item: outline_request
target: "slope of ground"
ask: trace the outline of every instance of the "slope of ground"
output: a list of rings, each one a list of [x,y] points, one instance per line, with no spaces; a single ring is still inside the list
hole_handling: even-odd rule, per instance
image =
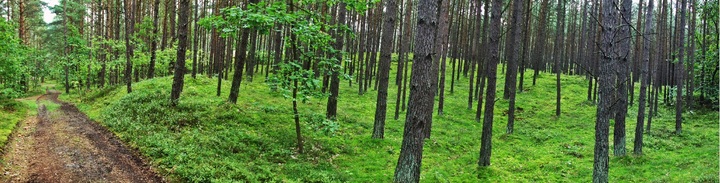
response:
[[[307,154],[295,154],[294,125],[292,121],[291,100],[271,91],[260,76],[253,82],[242,82],[238,105],[226,104],[230,83],[224,82],[221,96],[215,96],[216,80],[200,76],[196,80],[187,76],[180,104],[176,109],[168,106],[171,83],[169,76],[135,83],[131,94],[126,94],[124,87],[104,89],[81,95],[65,96],[78,103],[80,108],[152,160],[152,164],[173,180],[194,182],[242,180],[252,182],[260,181],[315,182],[391,182],[400,149],[404,114],[397,120],[392,119],[395,102],[396,87],[390,86],[385,140],[371,140],[376,91],[369,91],[363,95],[357,95],[357,88],[348,87],[347,81],[342,81],[337,122],[324,121],[325,99],[314,99],[299,105]],[[586,100],[587,82],[580,76],[562,76],[563,94],[562,117],[554,118],[555,100],[555,86],[554,75],[541,74],[535,86],[531,86],[532,76],[527,73],[525,91],[518,95],[515,134],[505,135],[507,101],[499,98],[496,107],[493,141],[492,165],[487,168],[477,168],[482,125],[474,120],[475,110],[467,110],[467,79],[462,76],[453,93],[447,92],[445,115],[434,117],[432,138],[426,141],[421,178],[425,182],[589,182],[592,176],[595,106]],[[654,119],[652,131],[645,134],[645,156],[610,157],[610,182],[669,182],[718,181],[718,111],[686,111],[683,135],[674,135],[674,115],[661,107],[658,117]],[[637,104],[628,109],[627,152],[632,152]],[[501,95],[504,77],[498,77],[498,88]],[[390,73],[392,83],[395,75]]]
[[[104,128],[91,121],[74,106],[57,100],[58,92],[52,91],[48,94],[36,99],[37,116],[32,116],[20,123],[11,140],[6,147],[7,151],[3,156],[3,173],[0,177],[1,182],[162,182],[162,179],[158,176],[132,151],[128,149],[116,138]],[[55,105],[44,105],[48,101]]]

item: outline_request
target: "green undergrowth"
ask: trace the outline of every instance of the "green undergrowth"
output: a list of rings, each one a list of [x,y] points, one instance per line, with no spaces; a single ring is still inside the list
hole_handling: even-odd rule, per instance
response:
[[[0,147],[4,147],[7,142],[9,136],[12,132],[16,126],[16,124],[25,118],[27,114],[27,109],[28,107],[21,102],[13,100],[0,100]]]
[[[165,77],[148,80],[133,84],[133,93],[127,95],[125,87],[98,90],[80,95],[61,95],[62,99],[75,102],[85,112],[150,159],[152,165],[172,181],[186,182],[391,182],[399,153],[403,134],[404,112],[397,121],[393,119],[396,87],[391,84],[388,101],[388,115],[384,140],[371,139],[377,92],[372,90],[359,96],[355,83],[350,88],[347,81],[342,81],[337,121],[331,122],[324,120],[326,98],[314,99],[299,105],[305,141],[306,154],[297,154],[295,150],[295,134],[290,100],[277,93],[272,92],[259,74],[253,82],[243,81],[237,106],[226,102],[230,83],[224,81],[221,96],[216,96],[216,80],[200,76],[196,80],[187,76],[179,107],[169,107],[171,77]],[[453,92],[449,92],[450,74],[448,70],[445,112],[443,116],[434,115],[432,137],[425,142],[421,178],[422,182],[590,182],[592,177],[595,113],[595,105],[586,100],[587,82],[581,76],[562,76],[562,115],[558,118],[554,117],[555,103],[555,75],[542,73],[533,87],[531,71],[526,74],[525,90],[517,96],[517,115],[514,135],[505,134],[508,102],[502,99],[504,76],[498,78],[498,94],[493,131],[492,165],[485,168],[477,168],[482,124],[474,120],[476,103],[471,111],[467,109],[468,78],[461,76]],[[718,111],[689,111],[684,114],[684,130],[682,135],[674,135],[674,114],[661,107],[658,117],[654,118],[652,130],[645,135],[644,156],[632,156],[637,103],[628,110],[627,147],[628,157],[610,157],[610,182],[718,182]],[[390,82],[394,83],[395,74],[391,74]]]

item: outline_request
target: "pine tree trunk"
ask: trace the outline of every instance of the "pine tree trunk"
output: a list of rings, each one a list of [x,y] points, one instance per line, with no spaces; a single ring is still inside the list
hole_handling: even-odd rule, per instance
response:
[[[248,45],[249,35],[252,30],[250,29],[243,29],[238,41],[237,42],[237,46],[235,54],[235,60],[234,64],[233,77],[231,87],[228,101],[234,104],[237,103],[237,99],[239,94],[240,84],[241,86],[243,72],[244,68],[243,68],[246,62],[247,50]],[[256,4],[259,0],[251,0],[250,4]]]
[[[683,86],[684,72],[684,60],[685,48],[684,44],[685,38],[685,33],[686,17],[685,19],[687,0],[681,0],[680,4],[681,2],[679,13],[680,14],[678,40],[679,38],[678,45],[679,49],[678,56],[678,62],[676,67],[677,71],[675,72],[676,76],[676,86],[675,123],[676,134],[680,135],[682,131],[682,121],[683,99]]]
[[[148,71],[148,76],[149,78],[153,78],[155,73],[156,57],[157,43],[158,25],[158,21],[159,11],[160,0],[156,0],[154,1],[153,14],[153,31],[151,43],[150,47],[151,51],[151,56]]]
[[[631,34],[630,30],[632,13],[631,15],[632,0],[622,0],[621,11],[622,17],[619,24],[622,25],[619,31],[621,38],[618,38],[619,45],[616,51],[619,57],[616,63],[617,78],[616,83],[616,99],[617,101],[614,108],[616,109],[614,119],[615,120],[614,127],[614,149],[613,154],[616,156],[624,156],[626,153],[625,145],[626,147],[626,120],[628,104],[628,91],[629,69],[630,63],[629,65],[630,40]]]
[[[423,128],[432,120],[432,115],[434,102],[435,90],[430,83],[433,76],[431,72],[432,68],[435,36],[437,29],[437,21],[438,1],[430,0],[421,0],[418,2],[417,33],[417,37],[414,44],[415,45],[411,80],[410,97],[404,130],[402,146],[396,169],[395,170],[394,181],[403,183],[412,182],[419,182],[424,140]]]
[[[339,70],[331,72],[330,85],[330,95],[328,99],[326,110],[326,119],[335,119],[337,112],[337,101],[339,94],[339,83],[340,85],[339,76]],[[340,24],[345,24],[346,14],[346,8],[344,3],[340,3],[338,6],[337,23]],[[336,42],[333,48],[339,51],[343,49],[344,41],[344,34],[340,31],[335,31],[335,38]],[[338,65],[342,65],[343,56],[341,52],[339,52],[334,55]]]
[[[174,69],[175,69],[173,80],[171,95],[171,102],[172,106],[176,106],[178,104],[180,95],[183,89],[184,81],[184,76],[186,71],[185,64],[185,56],[188,45],[188,36],[187,38],[190,10],[190,0],[180,0],[179,4],[178,21],[179,21],[178,28],[178,38],[177,61]]]
[[[634,148],[633,154],[638,155],[642,155],[643,137],[643,130],[645,113],[646,107],[647,89],[649,82],[649,76],[648,71],[650,55],[650,45],[653,41],[652,37],[653,29],[652,21],[653,17],[653,8],[654,4],[653,0],[649,0],[645,21],[645,28],[644,33],[642,37],[644,37],[643,44],[643,51],[641,57],[642,61],[641,66],[641,84],[639,93],[638,104],[638,113],[635,133]]]
[[[614,0],[603,0],[601,5],[602,7],[602,20],[600,21],[602,25],[602,35],[600,47],[602,55],[602,62],[599,69],[599,101],[597,109],[595,131],[594,163],[593,168],[593,183],[608,183],[609,155],[609,146],[608,142],[609,128],[609,121],[612,114],[613,92],[614,79],[613,70],[615,69],[614,64],[616,57],[614,50],[615,48],[613,44],[618,24],[616,21],[617,13],[614,6]]]
[[[125,24],[126,32],[125,30],[126,52],[126,60],[124,77],[125,79],[127,89],[127,93],[132,93],[132,88],[131,86],[132,82],[131,78],[132,70],[133,45],[130,41],[132,40],[131,38],[134,32],[134,22],[133,15],[135,12],[133,4],[134,0],[125,0]]]
[[[487,63],[488,72],[487,75],[487,88],[485,105],[485,109],[481,139],[481,145],[479,161],[479,166],[484,167],[490,165],[490,161],[492,145],[492,129],[494,114],[494,108],[496,93],[497,65],[500,59],[499,54],[499,49],[501,18],[502,0],[492,0],[492,10],[490,16],[489,39],[487,47],[487,53],[489,53],[490,58]]]
[[[406,43],[401,45],[399,54],[400,56],[399,58],[405,62],[409,59],[408,56],[408,52],[410,48],[410,44],[408,44],[412,39],[412,23],[411,19],[412,15],[412,4],[413,0],[406,0],[405,10],[404,21],[404,29],[403,39],[402,43]],[[407,74],[408,66],[403,66],[402,69],[398,70],[398,77],[401,78],[398,87],[396,102],[395,114],[394,118],[395,120],[399,119],[399,114],[401,110],[404,110],[405,102],[405,86],[407,83]]]
[[[556,36],[553,57],[555,62],[553,67],[556,74],[556,105],[555,116],[558,117],[560,116],[561,108],[561,85],[560,74],[562,73],[561,66],[561,60],[564,59],[562,52],[563,48],[563,43],[562,45],[564,34],[564,24],[565,8],[563,2],[565,0],[558,0],[557,13],[558,20],[556,24],[557,25],[556,30],[557,31]]]
[[[381,51],[378,75],[379,81],[378,92],[376,105],[375,116],[372,138],[380,139],[384,138],[385,118],[386,118],[387,100],[389,80],[389,75],[393,41],[393,33],[395,23],[397,6],[394,0],[384,0],[383,2],[385,10],[383,13],[383,21]]]
[[[443,111],[442,110],[444,104],[445,92],[445,77],[447,61],[447,50],[448,40],[449,35],[448,35],[451,24],[448,16],[450,6],[449,5],[451,0],[443,0],[440,7],[439,24],[438,36],[437,37],[439,40],[436,41],[436,50],[441,50],[437,52],[441,58],[436,58],[440,60],[440,67],[439,92],[438,115],[442,115]],[[429,138],[429,132],[428,135]]]
[[[523,17],[521,13],[523,10],[523,0],[513,0],[513,5],[512,20],[513,28],[509,29],[512,31],[511,39],[508,39],[513,42],[508,43],[508,47],[512,53],[508,54],[508,63],[505,81],[506,82],[505,87],[508,89],[504,92],[508,94],[509,103],[507,128],[506,132],[509,134],[512,134],[514,129],[515,107],[517,76],[517,66],[521,59],[517,53],[519,53],[521,48],[521,36]],[[559,20],[560,22],[563,20]]]
[[[534,73],[533,76],[533,87],[536,83],[537,77],[541,69],[541,65],[545,64],[543,57],[546,39],[547,15],[548,8],[549,4],[549,0],[542,0],[541,6],[540,17],[539,21],[538,26],[535,48],[532,56]]]

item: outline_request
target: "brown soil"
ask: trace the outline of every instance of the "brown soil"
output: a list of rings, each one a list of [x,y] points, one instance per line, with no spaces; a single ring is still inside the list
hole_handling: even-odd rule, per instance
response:
[[[20,124],[6,146],[7,150],[3,156],[4,169],[0,181],[5,182],[166,182],[155,173],[140,157],[138,153],[128,148],[121,141],[105,128],[90,120],[72,104],[62,102],[57,99],[59,92],[55,91],[48,91],[48,94],[41,96],[36,100],[50,100],[61,105],[60,109],[53,111],[47,111],[44,105],[40,106],[38,110],[38,116],[28,118]]]

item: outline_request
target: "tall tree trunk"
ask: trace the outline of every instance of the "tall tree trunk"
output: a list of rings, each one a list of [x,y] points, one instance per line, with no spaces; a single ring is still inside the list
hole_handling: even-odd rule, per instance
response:
[[[442,47],[446,44],[445,40],[447,36],[447,17],[449,4],[449,0],[441,0],[437,15],[438,25],[436,32],[434,43],[434,54],[432,66],[431,71],[431,86],[434,90],[433,100],[438,90],[438,80],[439,64],[440,58],[443,52]],[[431,134],[432,125],[432,121],[430,119],[423,130],[424,135],[425,133],[425,138],[430,138]],[[426,118],[432,119],[432,112],[425,114],[429,117]]]
[[[153,14],[153,33],[151,36],[151,46],[150,44],[151,54],[150,61],[148,71],[148,78],[153,78],[155,73],[156,57],[157,44],[158,24],[158,20],[159,10],[160,0],[156,0],[154,1]]]
[[[19,16],[18,21],[18,26],[19,32],[18,30],[21,45],[22,44],[28,44],[27,39],[27,35],[26,30],[27,30],[25,22],[25,0],[19,0],[18,5],[19,8],[18,9]]]
[[[126,52],[126,60],[124,77],[125,79],[127,89],[127,93],[132,93],[132,88],[131,86],[132,82],[131,78],[132,70],[133,45],[131,42],[131,38],[134,32],[134,15],[135,11],[133,7],[134,0],[124,0],[125,8],[125,24],[126,32],[125,30]]]
[[[519,70],[520,74],[518,86],[518,92],[522,93],[524,89],[523,90],[524,80],[524,75],[527,62],[525,61],[528,59],[530,50],[530,42],[531,26],[532,14],[531,7],[533,1],[529,0],[526,0],[525,10],[525,22],[523,25],[524,29],[523,34],[523,43],[521,57],[521,63],[519,63]]]
[[[402,43],[406,43],[401,45],[399,55],[400,53],[400,59],[404,61],[408,60],[408,56],[407,51],[408,52],[410,48],[410,44],[408,44],[412,38],[412,23],[411,19],[412,15],[412,4],[413,0],[406,0],[405,10],[404,21],[405,22],[403,30],[404,30]],[[401,110],[401,105],[404,110],[405,102],[405,86],[407,82],[407,73],[408,67],[404,66],[397,71],[399,73],[398,76],[401,80],[398,87],[395,110],[395,114],[394,118],[395,120],[399,119],[399,113]]]
[[[198,42],[200,39],[200,30],[198,26],[198,0],[195,0],[194,4],[195,4],[193,13],[194,17],[193,19],[194,23],[193,36],[193,53],[192,57],[193,57],[191,74],[192,78],[196,78],[197,71],[198,67],[197,68],[198,60]],[[157,21],[154,22],[155,26],[156,28],[157,26]],[[157,36],[157,32],[156,30],[154,36]],[[157,37],[155,37],[154,41],[156,41]],[[157,16],[156,15],[155,20],[157,20]],[[155,9],[156,11],[159,9]],[[159,3],[159,0],[155,0],[158,1]],[[205,9],[202,10],[205,11]],[[154,29],[157,30],[157,28]],[[158,5],[157,3],[156,6]]]
[[[691,17],[690,18],[690,22],[688,34],[688,44],[690,48],[687,51],[688,59],[687,74],[688,78],[687,85],[687,91],[686,95],[687,105],[688,109],[693,107],[693,97],[694,89],[695,81],[694,83],[695,74],[694,76],[695,54],[695,46],[696,42],[695,38],[696,18],[696,13],[697,9],[695,0],[690,0],[690,13]],[[703,54],[706,52],[702,52]]]
[[[630,86],[628,87],[630,91],[629,96],[630,98],[628,102],[631,107],[634,102],[635,87],[635,83],[639,80],[639,75],[641,71],[639,71],[642,60],[643,48],[642,38],[641,27],[642,20],[643,14],[643,4],[644,4],[643,0],[639,1],[637,15],[636,24],[635,28],[637,29],[635,41],[635,47],[633,53],[634,58],[631,62],[631,69],[630,73],[632,74],[627,77],[631,77],[629,81]]]
[[[521,37],[523,18],[522,14],[523,10],[523,0],[513,0],[512,22],[513,26],[510,30],[512,31],[511,39],[508,39],[513,42],[508,43],[508,47],[512,53],[508,54],[508,61],[505,82],[506,82],[505,86],[507,90],[503,92],[508,94],[509,103],[508,116],[507,130],[505,131],[509,134],[512,134],[514,129],[515,107],[517,76],[517,66],[521,59],[519,54],[521,47]],[[563,20],[559,20],[560,22]]]
[[[384,138],[385,118],[386,118],[387,100],[389,80],[389,74],[392,50],[393,42],[393,32],[395,28],[396,11],[397,7],[395,0],[384,0],[383,24],[382,33],[382,38],[380,60],[378,74],[378,92],[376,105],[375,116],[372,138],[380,139]]]
[[[653,28],[652,22],[653,16],[653,8],[654,4],[653,0],[649,0],[648,6],[646,11],[645,26],[644,34],[641,36],[644,37],[643,44],[643,52],[641,57],[642,61],[641,68],[641,83],[639,96],[638,101],[638,113],[636,127],[635,132],[634,149],[633,153],[636,155],[642,155],[643,137],[644,118],[646,107],[647,89],[649,82],[649,76],[648,71],[650,55],[650,45],[653,40],[652,38]],[[639,11],[638,14],[642,14]]]
[[[177,25],[176,18],[177,13],[176,11],[177,7],[176,0],[169,0],[168,7],[169,5],[169,11],[167,12],[165,12],[169,14],[169,22],[170,26],[169,31],[169,35],[170,39],[169,46],[172,46],[175,41],[177,37],[176,32],[177,31],[176,26]],[[171,66],[173,65],[172,61],[170,62]],[[227,3],[223,3],[226,5],[227,5]]]
[[[476,36],[483,40],[481,44],[483,46],[480,50],[483,55],[486,55],[490,52],[487,52],[487,48],[489,40],[489,36],[486,36],[488,31],[488,22],[490,13],[490,9],[489,0],[484,0],[484,4],[487,6],[484,6],[482,22],[482,27],[478,27],[478,29],[482,29],[482,36]],[[481,95],[477,97],[477,106],[475,120],[479,122],[481,119],[482,114],[483,96]],[[482,65],[486,65],[483,70],[484,74],[487,74],[489,67],[487,66],[488,62],[487,56],[482,56],[479,59]],[[482,73],[478,80],[482,81],[478,84],[480,85],[478,89],[480,91],[484,90],[486,78]],[[478,7],[478,11],[481,11],[480,7]],[[480,17],[479,13],[476,17]],[[481,23],[478,20],[477,23]],[[479,92],[477,93],[483,93]]]
[[[490,165],[490,161],[492,145],[492,128],[494,115],[494,107],[496,94],[497,66],[500,59],[499,54],[499,49],[501,18],[502,0],[492,0],[492,10],[490,15],[489,40],[487,47],[487,53],[489,53],[490,58],[487,63],[487,92],[485,104],[485,109],[481,139],[481,145],[479,161],[479,166],[484,167]]]
[[[103,44],[103,49],[102,53],[100,57],[101,59],[101,69],[98,76],[99,80],[99,87],[102,88],[105,86],[106,75],[107,71],[106,56],[110,51],[110,49],[109,45],[105,44]],[[110,9],[110,2],[107,3],[103,5],[105,5],[103,9],[106,15],[105,22],[105,31],[104,36],[103,34],[105,40],[110,40],[112,36],[112,30],[113,24],[111,20],[112,15]],[[103,2],[100,0],[97,1],[100,5]],[[102,12],[97,15],[102,16]]]
[[[235,57],[233,78],[231,86],[230,93],[228,101],[234,104],[237,102],[238,95],[243,73],[244,65],[246,61],[246,58],[249,35],[252,30],[250,29],[243,29],[238,42],[237,43],[237,49],[235,53]],[[250,4],[255,4],[260,0],[251,0]]]
[[[412,69],[410,98],[405,123],[402,146],[397,165],[395,170],[394,181],[403,183],[410,182],[419,182],[424,140],[423,128],[432,120],[435,90],[429,81],[432,81],[433,74],[431,73],[434,53],[434,45],[437,27],[437,21],[438,1],[430,0],[419,0],[418,5],[417,30],[417,37],[414,44],[415,45]]]
[[[561,108],[561,83],[560,76],[562,72],[561,67],[561,62],[564,58],[562,53],[563,47],[564,32],[565,26],[564,28],[565,8],[563,4],[564,0],[558,0],[558,4],[556,9],[558,18],[556,30],[556,36],[554,48],[554,52],[553,56],[555,62],[553,67],[556,74],[556,105],[555,116],[558,117],[560,116]]]
[[[447,48],[449,36],[448,33],[450,28],[449,19],[448,15],[450,6],[449,5],[451,0],[442,0],[439,12],[439,27],[438,34],[436,42],[436,47],[437,53],[441,56],[435,59],[440,59],[440,69],[439,92],[438,115],[442,115],[443,111],[442,110],[444,104],[445,86],[445,77],[447,52]],[[427,133],[429,138],[430,133]]]
[[[599,101],[597,109],[595,131],[594,163],[593,168],[593,183],[608,183],[609,155],[609,146],[608,142],[609,128],[609,120],[613,112],[612,108],[614,80],[613,76],[614,64],[617,55],[615,54],[613,44],[617,29],[618,23],[616,22],[617,16],[617,12],[614,6],[615,0],[603,0],[601,5],[602,7],[602,19],[600,22],[602,25],[602,36],[600,48],[602,55],[602,62],[599,69]]]
[[[337,101],[339,94],[339,74],[340,70],[333,70],[331,74],[329,92],[330,90],[330,95],[328,99],[326,110],[326,119],[335,119],[337,112]],[[335,31],[335,44],[333,45],[335,50],[341,51],[343,47],[344,42],[344,33],[341,31]],[[337,23],[341,25],[345,24],[346,14],[346,7],[344,3],[340,3],[338,6]],[[337,61],[336,65],[337,64],[341,66],[343,58],[342,52],[339,52],[334,55]]]
[[[468,90],[467,109],[471,110],[473,105],[475,93],[475,73],[476,65],[481,61],[478,61],[480,57],[480,51],[479,45],[476,40],[479,40],[481,36],[480,35],[481,30],[477,28],[477,23],[475,23],[474,29],[472,28],[467,32],[475,35],[473,40],[471,37],[467,39],[469,47],[472,51],[471,50],[469,54],[472,56],[465,58],[465,65],[467,68],[469,63],[469,70],[465,70],[470,73],[469,78]],[[471,14],[479,11],[477,7],[479,7],[480,1],[476,1],[476,6],[469,11]],[[480,17],[476,17],[475,21]],[[470,25],[474,25],[471,22]]]
[[[625,145],[626,147],[626,120],[628,104],[628,91],[629,69],[630,65],[628,60],[630,59],[630,40],[631,34],[630,30],[631,24],[631,16],[632,0],[622,0],[622,4],[620,8],[621,13],[620,24],[621,25],[619,32],[622,38],[618,38],[619,45],[616,51],[619,57],[616,63],[617,78],[616,83],[616,99],[617,101],[614,107],[616,109],[614,119],[615,119],[614,128],[614,149],[613,154],[616,156],[624,156],[626,153]]]
[[[178,21],[178,38],[177,61],[174,69],[175,69],[173,80],[171,95],[171,105],[174,106],[178,105],[180,95],[183,89],[184,81],[185,69],[185,55],[188,45],[188,36],[187,38],[190,10],[190,0],[180,0],[179,4]]]
[[[246,30],[250,32],[249,35],[249,44],[248,44],[246,49],[249,49],[248,54],[245,59],[247,64],[246,68],[247,80],[252,83],[254,73],[255,61],[255,51],[258,37],[257,36],[257,31],[253,30]]]
[[[544,58],[543,60],[543,55],[545,51],[546,34],[547,20],[547,14],[549,4],[549,0],[542,0],[541,7],[540,16],[537,33],[536,40],[534,48],[535,48],[532,56],[534,73],[533,76],[533,87],[536,83],[537,77],[541,68],[541,65],[545,63]]]
[[[682,130],[682,117],[683,95],[682,97],[683,92],[684,66],[684,60],[685,48],[684,43],[685,37],[685,33],[686,17],[685,19],[687,0],[681,0],[680,4],[681,2],[679,13],[680,14],[678,39],[679,39],[678,44],[679,48],[678,57],[678,62],[676,67],[677,71],[675,72],[677,81],[676,82],[676,86],[675,123],[676,134],[681,134]]]

